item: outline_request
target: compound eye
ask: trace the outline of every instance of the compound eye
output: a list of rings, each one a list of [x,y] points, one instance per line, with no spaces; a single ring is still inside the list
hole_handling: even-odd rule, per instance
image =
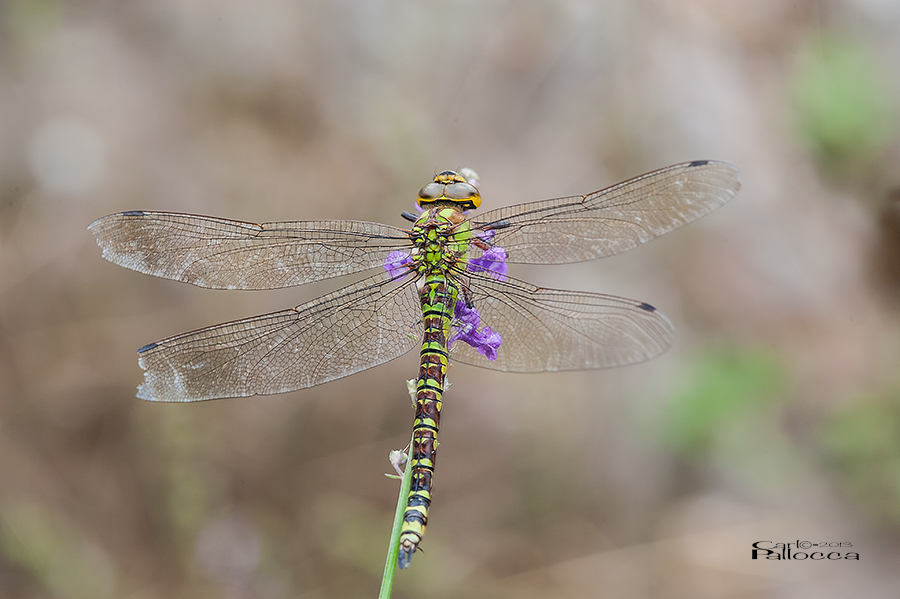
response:
[[[448,185],[444,193],[447,198],[453,200],[463,200],[471,198],[474,196],[479,195],[477,189],[469,183],[453,183],[455,184]]]
[[[429,183],[421,189],[418,195],[419,201],[426,201],[424,202],[434,201],[443,196],[445,186],[437,183]]]

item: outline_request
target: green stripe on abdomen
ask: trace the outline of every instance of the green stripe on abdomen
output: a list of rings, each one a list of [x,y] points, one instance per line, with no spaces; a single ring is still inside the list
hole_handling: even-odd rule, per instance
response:
[[[450,331],[450,323],[457,295],[456,290],[448,284],[446,277],[438,275],[428,275],[420,292],[425,326],[420,363],[420,371],[416,387],[416,412],[413,430],[412,457],[408,467],[412,469],[412,479],[401,531],[398,565],[402,569],[408,566],[415,551],[424,534],[431,500],[432,478],[438,445],[437,437],[442,403],[442,395],[448,364],[448,342]]]

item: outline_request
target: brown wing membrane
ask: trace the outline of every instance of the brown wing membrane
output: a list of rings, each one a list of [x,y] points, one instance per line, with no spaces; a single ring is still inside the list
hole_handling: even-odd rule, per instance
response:
[[[413,277],[393,282],[385,272],[291,309],[222,324],[164,339],[139,349],[139,364],[145,371],[145,380],[138,389],[138,397],[149,400],[185,402],[230,397],[273,394],[306,388],[350,375],[398,357],[421,343],[422,329],[420,304]]]
[[[252,223],[205,216],[163,212],[129,211],[102,217],[89,226],[107,260],[139,272],[210,288],[254,290],[287,287],[361,271],[383,265],[384,258],[390,251],[410,248],[409,237],[403,230],[385,225],[359,221],[307,221]]]
[[[726,163],[711,161],[696,161],[667,167],[590,194],[516,205],[485,212],[473,219],[473,226],[496,230],[493,243],[504,248],[512,263],[556,264],[582,261],[623,252],[706,215],[733,198],[740,186],[738,168]],[[472,251],[474,256],[480,255],[481,250],[473,244]]]
[[[660,355],[669,347],[673,336],[673,326],[667,318],[647,303],[603,294],[541,288],[515,279],[499,281],[489,276],[477,275],[469,279],[472,302],[481,315],[481,325],[501,334],[502,342],[493,362],[462,341],[457,341],[450,352],[455,361],[495,370],[513,372],[535,372],[592,369],[638,363]]]

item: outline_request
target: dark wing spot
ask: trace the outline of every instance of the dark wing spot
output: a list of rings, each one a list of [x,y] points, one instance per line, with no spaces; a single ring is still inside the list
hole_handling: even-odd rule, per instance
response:
[[[138,353],[142,353],[150,350],[158,346],[158,345],[159,344],[154,342],[146,345],[138,349]]]
[[[657,309],[653,306],[647,303],[641,302],[637,307],[646,311],[651,312],[655,312],[656,310]]]
[[[145,212],[138,210],[133,210],[131,211],[124,211],[122,214],[126,216],[143,216]]]
[[[698,161],[693,161],[689,163],[690,168],[691,167],[697,167],[706,165],[711,161],[707,160],[696,160]]]

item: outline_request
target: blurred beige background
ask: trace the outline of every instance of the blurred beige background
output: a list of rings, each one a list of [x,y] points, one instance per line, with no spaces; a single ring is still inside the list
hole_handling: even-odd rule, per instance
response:
[[[265,293],[209,291],[141,275],[104,262],[86,226],[101,215],[128,209],[176,210],[248,220],[361,219],[400,225],[418,190],[436,170],[469,166],[480,172],[485,208],[594,190],[671,163],[712,157],[742,168],[743,190],[733,202],[704,220],[621,256],[562,268],[514,268],[513,274],[545,286],[599,291],[650,301],[669,316],[678,331],[674,348],[656,361],[617,370],[546,375],[505,375],[459,365],[451,369],[428,534],[410,569],[398,575],[394,597],[838,598],[900,596],[900,303],[900,128],[900,4],[892,0],[702,0],[469,2],[233,0],[6,0],[0,4],[0,598],[375,597],[397,496],[386,456],[406,443],[413,416],[403,382],[417,373],[415,354],[337,382],[288,395],[163,406],[136,400],[136,348],[167,335],[300,303],[337,287],[340,281]],[[851,543],[861,561],[751,561],[755,541]]]

